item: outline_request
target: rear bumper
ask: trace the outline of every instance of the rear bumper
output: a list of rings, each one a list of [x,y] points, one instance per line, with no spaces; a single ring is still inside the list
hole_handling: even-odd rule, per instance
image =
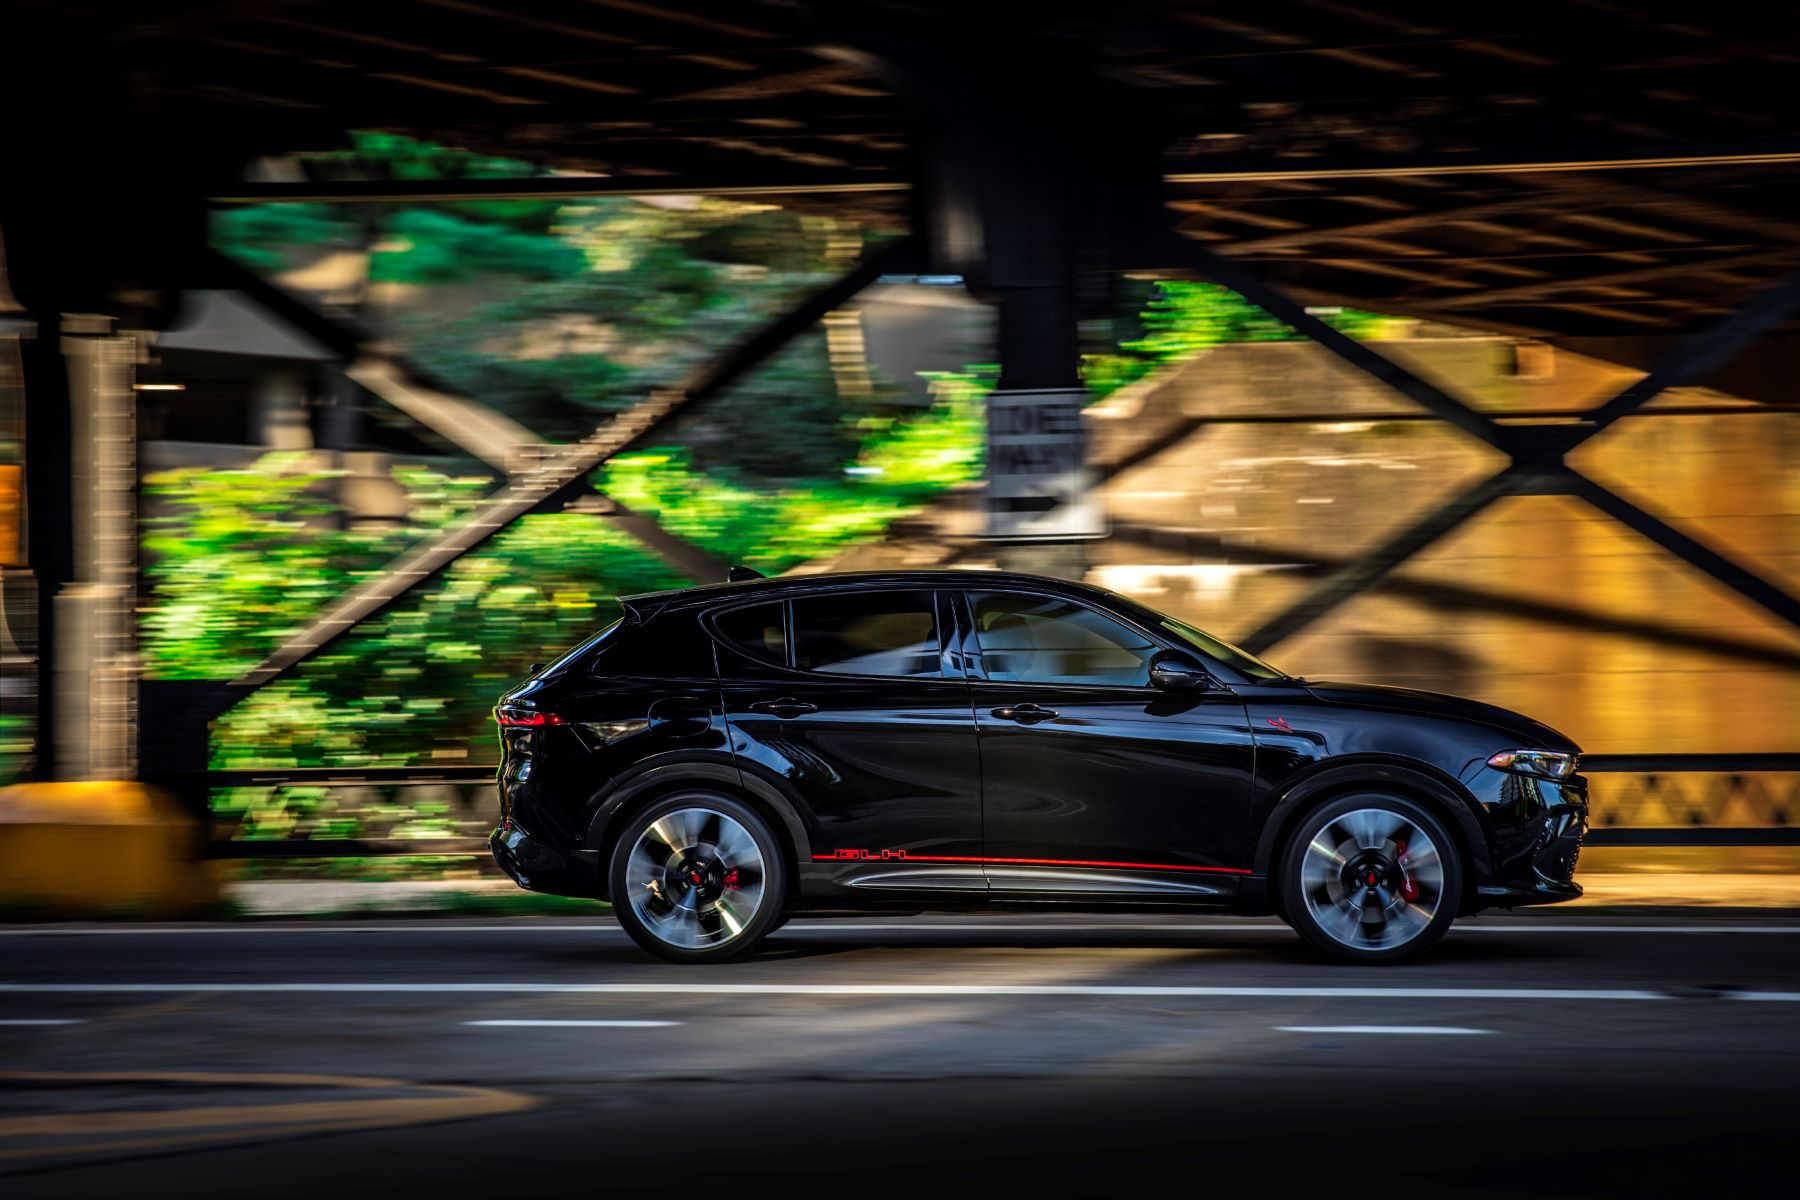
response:
[[[597,859],[592,852],[569,850],[551,846],[533,837],[510,818],[492,831],[489,842],[494,859],[501,869],[521,887],[550,894],[590,898],[602,898]]]

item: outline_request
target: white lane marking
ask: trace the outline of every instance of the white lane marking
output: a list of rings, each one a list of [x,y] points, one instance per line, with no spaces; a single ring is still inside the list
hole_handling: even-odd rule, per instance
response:
[[[1738,991],[1725,993],[1729,998],[1748,1001],[1800,1003],[1800,992],[1764,991]]]
[[[1326,1026],[1281,1026],[1272,1028],[1284,1032],[1318,1034],[1460,1035],[1480,1035],[1491,1034],[1495,1031],[1467,1027],[1445,1026],[1359,1025],[1330,1025]]]
[[[17,1027],[62,1026],[85,1023],[85,1019],[0,1019],[0,1026]]]
[[[481,982],[284,982],[0,983],[0,994],[337,993],[402,994],[509,994],[682,995],[703,997],[721,995],[850,996],[861,997],[1041,996],[1263,998],[1463,999],[1597,1001],[1645,1001],[1669,999],[1665,993],[1640,989],[1323,987],[1127,985],[846,984],[748,984]]]
[[[265,934],[522,933],[625,933],[616,923],[526,923],[479,925],[444,925],[423,918],[418,923],[373,925],[334,923],[316,925],[247,923],[235,926],[159,927],[69,927],[44,926],[0,928],[0,937],[204,935],[261,936]],[[1213,932],[1218,933],[1287,932],[1287,926],[1278,922],[1217,924],[1101,923],[1076,924],[870,923],[843,923],[832,921],[795,922],[784,927],[775,937],[783,933],[876,932]],[[1561,934],[1733,934],[1800,935],[1800,925],[1557,925],[1464,923],[1453,926],[1450,933]]]
[[[674,1021],[647,1020],[513,1019],[470,1020],[462,1023],[467,1026],[486,1027],[558,1028],[586,1028],[597,1027],[620,1028],[655,1028],[676,1026],[683,1023]]]

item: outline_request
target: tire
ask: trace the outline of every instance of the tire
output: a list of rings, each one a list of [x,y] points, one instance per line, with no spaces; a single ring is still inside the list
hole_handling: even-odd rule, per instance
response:
[[[1370,964],[1399,962],[1422,955],[1443,937],[1460,909],[1463,893],[1463,866],[1459,847],[1440,820],[1418,803],[1392,794],[1365,792],[1338,797],[1303,816],[1281,852],[1280,889],[1284,918],[1314,950],[1336,961]]]
[[[615,915],[631,938],[653,955],[678,964],[727,962],[752,952],[780,921],[786,894],[786,866],[779,842],[766,821],[747,805],[722,793],[694,790],[663,797],[628,819],[612,847],[608,870]]]

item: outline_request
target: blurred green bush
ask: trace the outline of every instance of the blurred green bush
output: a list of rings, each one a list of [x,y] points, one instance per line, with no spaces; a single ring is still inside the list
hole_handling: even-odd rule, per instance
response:
[[[615,617],[615,597],[687,582],[602,517],[572,513],[528,516],[389,613],[371,622],[227,714],[215,732],[215,766],[394,765],[448,759],[484,760],[493,751],[488,712],[496,696],[534,660],[547,660]],[[226,679],[246,669],[349,586],[469,509],[489,485],[484,479],[456,479],[417,468],[395,470],[411,501],[407,526],[383,529],[350,528],[331,494],[338,472],[316,470],[307,454],[270,454],[246,471],[177,470],[147,477],[144,549],[152,599],[141,620],[141,651],[152,677]],[[992,372],[940,378],[937,405],[917,417],[869,420],[854,472],[828,485],[760,491],[697,471],[679,447],[620,458],[602,469],[600,487],[722,558],[780,570],[882,534],[889,523],[981,471],[980,401]]]

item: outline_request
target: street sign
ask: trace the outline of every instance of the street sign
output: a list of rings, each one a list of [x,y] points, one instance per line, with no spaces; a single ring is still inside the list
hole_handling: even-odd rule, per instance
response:
[[[1034,391],[996,391],[988,397],[987,487],[988,537],[1004,539],[1077,539],[1102,537],[1105,533],[1105,515],[1092,490],[1094,480],[1086,461],[1081,413],[1087,394],[1078,388]]]

